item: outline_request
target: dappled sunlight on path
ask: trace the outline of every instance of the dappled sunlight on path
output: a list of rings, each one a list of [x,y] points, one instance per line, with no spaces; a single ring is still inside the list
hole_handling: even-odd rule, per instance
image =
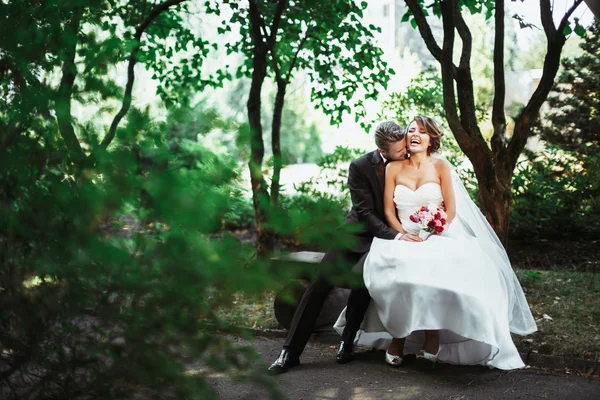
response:
[[[600,399],[600,380],[542,371],[538,369],[526,369],[507,372],[480,367],[461,367],[446,365],[431,373],[421,373],[412,363],[400,368],[391,368],[383,362],[383,352],[362,348],[357,352],[355,362],[343,365],[334,362],[336,346],[311,341],[301,359],[302,364],[286,373],[275,378],[286,397],[290,399],[316,399],[320,400],[347,399],[357,400],[394,399],[519,399],[537,398],[558,399]],[[268,399],[264,390],[254,385],[235,383],[222,375],[209,380],[222,399]],[[263,368],[277,357],[282,345],[283,339],[257,338],[253,345],[263,358]]]

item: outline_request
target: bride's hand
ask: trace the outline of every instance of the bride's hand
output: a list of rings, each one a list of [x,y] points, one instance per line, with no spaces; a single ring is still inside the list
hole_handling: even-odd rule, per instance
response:
[[[422,242],[423,240],[418,234],[412,233],[406,233],[399,238],[399,240],[411,242]]]

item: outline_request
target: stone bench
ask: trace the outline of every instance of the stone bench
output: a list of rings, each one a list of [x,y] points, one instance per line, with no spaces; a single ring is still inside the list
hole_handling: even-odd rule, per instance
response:
[[[280,325],[287,330],[289,330],[293,316],[311,278],[307,276],[300,275],[298,279],[295,279],[286,284],[281,291],[277,293],[274,302],[274,310],[275,316]],[[319,315],[315,326],[315,330],[331,330],[340,313],[346,305],[348,297],[350,293],[350,285],[346,284],[341,284],[332,290],[327,298]],[[277,267],[306,269],[307,265],[315,265],[315,269],[320,264],[325,254],[321,252],[302,251],[283,255],[272,258]],[[283,293],[288,293],[288,296],[284,296]]]

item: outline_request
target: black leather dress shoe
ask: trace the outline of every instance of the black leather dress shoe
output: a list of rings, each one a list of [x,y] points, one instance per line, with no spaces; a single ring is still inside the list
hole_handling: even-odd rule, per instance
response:
[[[342,341],[339,348],[338,352],[336,356],[336,361],[341,364],[344,364],[349,362],[353,360],[354,358],[353,344],[347,344],[343,341]]]
[[[271,365],[268,369],[269,372],[275,374],[279,374],[287,372],[291,368],[299,365],[300,363],[299,357],[294,355],[290,350],[284,349],[276,360]]]

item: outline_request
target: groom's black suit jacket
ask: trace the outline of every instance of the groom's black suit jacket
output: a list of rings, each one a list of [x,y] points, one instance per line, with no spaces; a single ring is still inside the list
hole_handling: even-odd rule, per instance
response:
[[[358,243],[349,250],[358,253],[364,253],[369,251],[373,238],[394,239],[399,232],[389,227],[385,222],[384,205],[385,168],[384,161],[377,149],[353,161],[350,165],[348,179],[348,185],[351,194],[352,208],[346,218],[346,223],[363,225],[364,229],[357,233]]]
[[[354,266],[353,270],[357,272],[361,269],[374,237],[386,239],[394,239],[398,232],[386,225],[383,203],[384,197],[384,178],[385,168],[383,159],[377,150],[356,159],[352,162],[349,169],[348,184],[351,193],[352,203],[352,208],[345,221],[350,224],[359,224],[365,228],[356,234],[358,240],[355,245],[341,252],[332,251],[327,253],[323,259],[323,263],[336,264],[340,258]],[[318,277],[310,282],[295,312],[284,347],[299,356],[307,343],[314,328],[316,320],[327,297],[333,288],[333,284],[323,277]],[[347,323],[341,339],[346,343],[351,343],[354,339],[370,302],[370,296],[367,288],[353,288],[348,299],[346,315]]]

